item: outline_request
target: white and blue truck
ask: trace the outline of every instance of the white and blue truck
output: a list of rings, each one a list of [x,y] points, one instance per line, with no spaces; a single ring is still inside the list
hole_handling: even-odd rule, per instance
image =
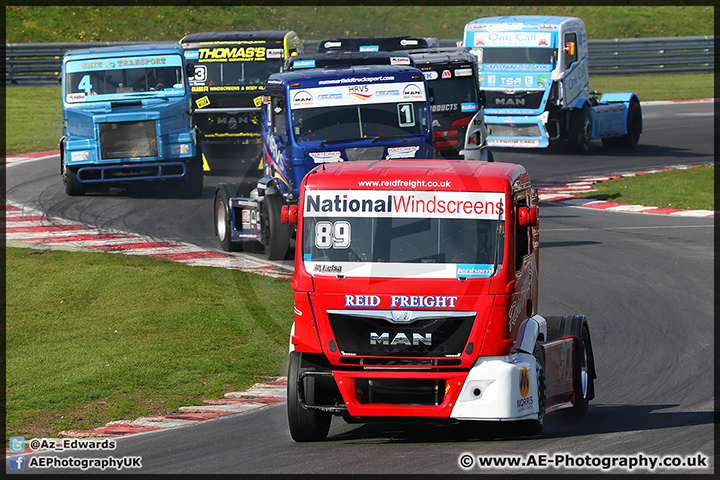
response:
[[[62,88],[63,134],[60,143],[61,174],[66,193],[71,196],[82,195],[94,187],[114,185],[124,182],[159,180],[179,186],[184,197],[195,198],[201,196],[203,187],[202,155],[196,130],[192,122],[191,93],[188,78],[194,76],[194,67],[186,63],[181,46],[174,43],[159,44],[129,45],[70,50],[64,55],[60,81]]]
[[[290,225],[281,224],[281,209],[286,205],[296,205],[301,181],[307,173],[315,167],[337,162],[407,158],[426,159],[433,157],[430,103],[426,83],[422,72],[413,67],[388,65],[357,65],[345,67],[309,68],[271,75],[262,94],[261,126],[262,130],[264,176],[257,182],[221,183],[216,187],[214,205],[215,232],[224,250],[230,251],[242,248],[244,243],[262,244],[267,258],[271,260],[284,259],[289,250],[294,232]]]
[[[490,131],[487,142],[492,147],[543,148],[557,140],[566,140],[578,154],[589,153],[591,140],[599,138],[606,147],[635,148],[642,130],[642,113],[639,99],[635,93],[602,93],[589,90],[588,47],[584,22],[577,17],[518,15],[480,18],[465,25],[462,43],[477,56],[480,85],[486,96],[485,121]]]

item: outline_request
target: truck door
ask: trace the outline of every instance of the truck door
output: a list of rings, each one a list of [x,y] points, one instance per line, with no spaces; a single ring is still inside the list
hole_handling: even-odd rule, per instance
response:
[[[515,285],[509,312],[510,330],[511,338],[516,338],[519,325],[527,318],[533,315],[536,308],[535,301],[538,287],[536,253],[533,231],[533,225],[534,221],[530,215],[531,200],[528,196],[528,192],[516,193],[513,208],[514,230],[514,251]]]
[[[565,107],[574,108],[578,99],[588,97],[589,83],[586,46],[580,32],[570,31],[565,31],[562,35],[562,45],[561,60],[565,74],[562,84]]]

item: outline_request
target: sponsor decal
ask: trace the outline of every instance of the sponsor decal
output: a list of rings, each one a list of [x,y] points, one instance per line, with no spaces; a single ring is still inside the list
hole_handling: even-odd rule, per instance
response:
[[[292,101],[292,107],[303,105],[313,105],[313,96],[306,90],[301,90],[294,93]]]
[[[83,152],[71,152],[71,161],[75,162],[76,161],[85,161],[89,160],[89,152],[85,151],[81,151]]]
[[[515,139],[494,139],[488,136],[487,143],[488,146],[506,147],[521,147],[532,148],[539,147],[540,143],[539,140]]]
[[[526,47],[543,46],[549,46],[552,34],[548,32],[518,32],[494,31],[492,32],[476,32],[473,37],[473,46],[477,47],[484,46],[522,46]]]
[[[400,90],[395,89],[393,90],[381,90],[376,92],[375,95],[378,96],[399,96],[400,94]]]
[[[379,51],[379,45],[366,45],[364,46],[360,46],[359,49],[360,52],[375,52]]]
[[[199,57],[199,52],[196,50],[188,50],[184,52],[185,58],[188,60],[197,60]]]
[[[268,49],[267,52],[267,58],[283,58],[283,49]]]
[[[327,163],[331,163],[342,162],[341,153],[340,151],[332,151],[328,152],[312,152],[308,155],[313,159],[315,164]]]
[[[329,41],[322,45],[326,48],[337,48],[342,46],[342,42],[335,42]]]
[[[68,94],[66,97],[68,103],[79,102],[81,102],[85,100],[85,93],[83,92],[79,92],[81,93],[76,93]]]
[[[442,308],[453,309],[458,298],[457,296],[417,296],[395,295],[390,295],[390,308],[408,308],[412,307],[427,308]]]
[[[419,146],[406,146],[404,147],[392,147],[388,148],[386,159],[409,158],[415,158],[415,153],[419,150]]]
[[[293,68],[299,69],[304,68],[314,68],[316,63],[315,60],[301,60],[299,61],[295,61],[293,64]]]
[[[390,60],[390,64],[393,65],[409,65],[411,64],[410,59],[411,58],[405,57],[391,57]]]
[[[432,105],[431,108],[431,112],[433,113],[448,112],[453,112],[458,110],[458,104],[456,103],[454,104]]]
[[[342,273],[342,266],[338,265],[326,264],[325,265],[321,264],[315,264],[314,269],[314,273],[325,274],[338,274]]]
[[[402,39],[399,43],[403,46],[417,46],[418,44],[418,40],[412,39]]]
[[[472,76],[473,72],[471,68],[467,68],[463,69],[458,69],[454,70],[454,75],[457,77]]]
[[[451,72],[448,70],[444,70],[441,75],[443,79],[451,78],[452,76]]]
[[[228,61],[248,59],[264,59],[266,56],[266,47],[217,47],[213,48],[200,48],[198,61]]]
[[[335,93],[331,94],[324,94],[318,95],[318,101],[335,101],[340,100],[344,97],[341,93]]]
[[[416,332],[411,332],[411,338],[406,334],[402,332],[396,334],[391,341],[389,332],[384,332],[380,334],[374,332],[370,332],[370,345],[396,345],[417,346],[422,345],[432,346],[432,333],[423,334]]]
[[[430,81],[439,78],[439,76],[437,72],[433,71],[424,71],[423,74],[426,80]]]
[[[320,191],[306,191],[304,202],[304,216],[311,217],[340,216],[345,217],[362,217],[371,214],[375,217],[389,217],[394,216],[412,218],[471,218],[495,220],[504,218],[504,194],[492,192],[421,191],[387,191],[365,190],[348,191],[344,190],[322,190]]]
[[[472,278],[483,278],[490,277],[493,272],[493,265],[487,264],[457,264],[457,277]]]
[[[403,91],[403,95],[405,98],[420,99],[424,99],[423,90],[416,84],[409,84],[404,87]]]
[[[381,302],[381,298],[376,295],[345,295],[345,307],[378,307]]]
[[[520,371],[519,378],[519,390],[522,397],[527,397],[529,392],[530,382],[530,376],[527,367],[522,367]]]
[[[199,98],[195,101],[196,104],[196,108],[199,109],[206,107],[211,103],[209,98],[206,96]]]
[[[470,112],[477,111],[479,108],[477,103],[473,102],[468,102],[470,103],[462,103],[461,106],[461,112]]]

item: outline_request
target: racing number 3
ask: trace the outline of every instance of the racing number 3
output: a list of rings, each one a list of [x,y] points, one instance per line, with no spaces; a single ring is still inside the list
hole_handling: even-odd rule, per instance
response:
[[[349,222],[345,221],[338,221],[334,223],[325,221],[321,221],[316,224],[315,231],[315,246],[320,249],[327,249],[331,248],[340,249],[345,249],[349,247],[351,242],[351,227]]]

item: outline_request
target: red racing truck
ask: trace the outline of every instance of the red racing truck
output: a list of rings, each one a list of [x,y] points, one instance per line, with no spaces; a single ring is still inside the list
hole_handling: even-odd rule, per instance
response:
[[[539,434],[546,413],[566,407],[582,415],[594,395],[595,367],[587,319],[581,315],[545,317],[538,314],[538,196],[524,167],[512,164],[440,159],[428,160],[401,159],[324,164],[312,170],[301,183],[298,204],[282,207],[282,222],[297,225],[297,239],[293,280],[295,317],[290,342],[287,409],[291,434],[295,441],[318,441],[327,438],[332,416],[341,416],[349,423],[419,419],[459,421],[508,421],[517,434]]]

